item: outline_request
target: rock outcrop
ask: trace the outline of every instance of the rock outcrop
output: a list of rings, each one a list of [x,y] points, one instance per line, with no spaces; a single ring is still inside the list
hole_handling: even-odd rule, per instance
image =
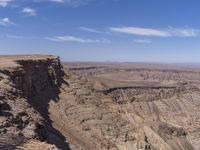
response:
[[[57,101],[60,88],[62,84],[68,84],[63,80],[64,74],[59,58],[51,56],[21,56],[17,57],[4,57],[0,58],[1,63],[6,63],[0,67],[0,74],[1,78],[0,85],[0,97],[1,95],[0,103],[0,133],[2,138],[0,146],[1,149],[14,149],[30,140],[34,139],[40,141],[44,141],[51,144],[57,145],[58,148],[65,149],[69,149],[64,136],[57,130],[53,127],[50,118],[49,120],[48,106],[49,101]]]

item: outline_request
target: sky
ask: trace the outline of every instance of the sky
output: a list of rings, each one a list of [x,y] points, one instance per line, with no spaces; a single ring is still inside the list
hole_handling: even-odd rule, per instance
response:
[[[0,55],[15,54],[48,54],[60,56],[63,61],[100,61],[123,62],[149,62],[186,63],[200,63],[200,1],[198,0],[0,0]]]

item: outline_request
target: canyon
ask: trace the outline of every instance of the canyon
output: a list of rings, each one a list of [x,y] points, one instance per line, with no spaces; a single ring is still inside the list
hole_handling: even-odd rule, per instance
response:
[[[178,65],[130,63],[85,63],[63,62],[56,56],[32,55],[22,56],[0,56],[0,149],[5,150],[13,149],[36,150],[44,149],[53,150],[140,150],[200,150],[200,69]]]

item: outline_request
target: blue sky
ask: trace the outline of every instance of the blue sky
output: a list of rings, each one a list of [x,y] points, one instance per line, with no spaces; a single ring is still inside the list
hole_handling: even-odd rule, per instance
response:
[[[157,62],[200,62],[200,1],[198,0],[109,0],[0,0],[0,54],[48,54],[59,55],[65,61],[124,61]]]

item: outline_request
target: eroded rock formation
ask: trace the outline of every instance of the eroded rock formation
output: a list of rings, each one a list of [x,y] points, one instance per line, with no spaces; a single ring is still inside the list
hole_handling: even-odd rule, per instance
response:
[[[33,56],[29,58],[29,56],[21,56],[19,57],[7,57],[1,58],[2,64],[6,60],[4,65],[0,66],[1,85],[0,87],[1,103],[0,112],[1,124],[0,128],[2,136],[2,140],[0,140],[0,148],[3,149],[9,148],[14,149],[26,143],[30,140],[36,140],[45,141],[51,144],[57,145],[58,148],[65,149],[69,149],[64,136],[57,130],[53,127],[49,115],[48,108],[48,104],[51,100],[54,101],[58,100],[58,95],[62,84],[68,84],[63,81],[64,74],[59,58],[48,56]],[[12,145],[13,140],[15,144]]]
[[[127,69],[124,71],[132,73],[125,76],[122,72],[120,75],[120,69],[111,69],[101,66],[98,68],[92,67],[88,67],[86,76],[71,71],[67,68],[63,69],[61,64],[59,58],[52,56],[22,56],[8,57],[0,57],[0,149],[40,149],[87,150],[187,150],[199,149],[200,145],[199,117],[200,93],[198,83],[192,80],[198,80],[199,73],[195,72],[152,70],[137,70]],[[108,70],[114,72],[111,79],[106,74]],[[95,87],[97,82],[100,89]],[[79,67],[78,72],[81,72]]]

